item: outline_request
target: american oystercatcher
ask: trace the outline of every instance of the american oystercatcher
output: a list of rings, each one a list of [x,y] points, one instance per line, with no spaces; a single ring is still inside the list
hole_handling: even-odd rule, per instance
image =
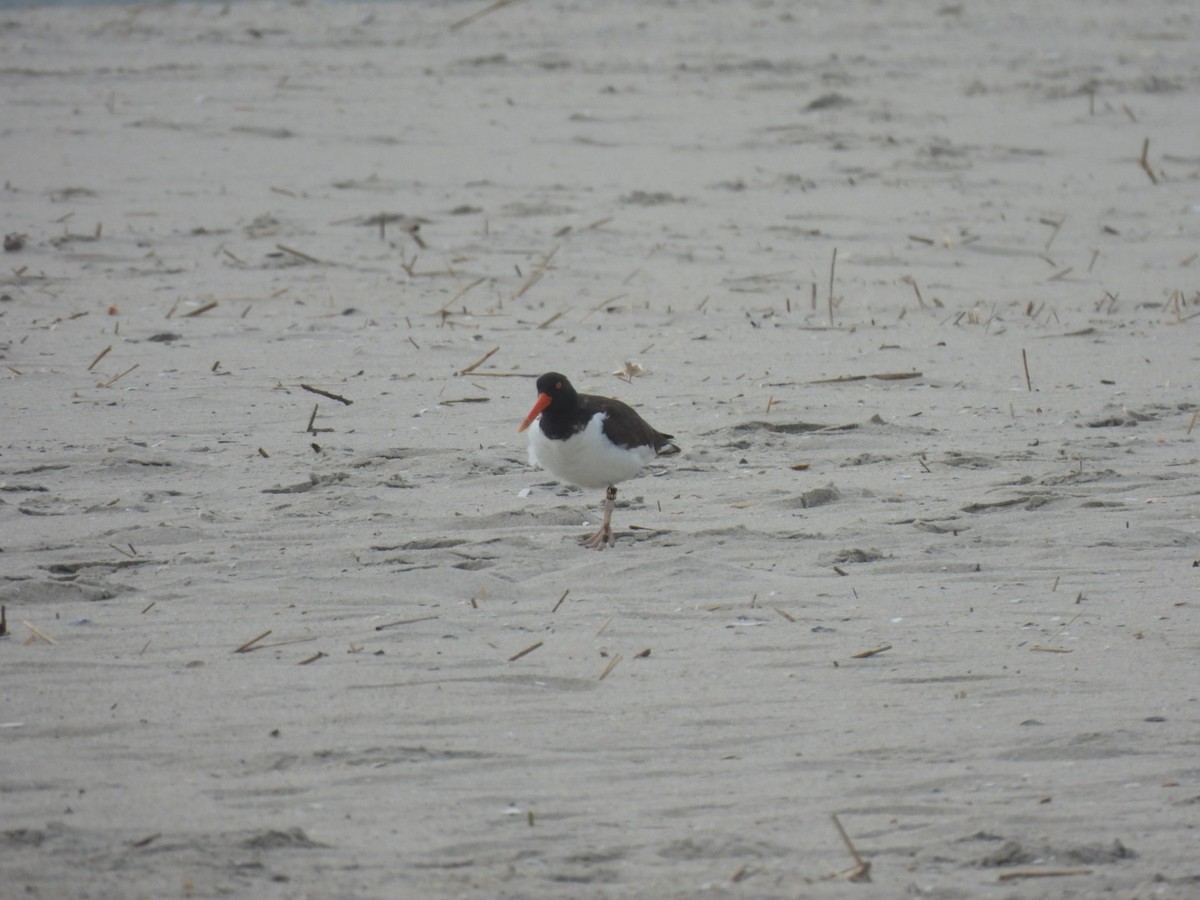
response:
[[[538,399],[519,428],[520,433],[537,423],[529,433],[529,456],[531,464],[543,467],[561,481],[583,488],[607,488],[602,525],[596,532],[580,541],[583,546],[601,550],[616,543],[610,524],[617,491],[615,484],[637,476],[644,466],[656,457],[680,452],[671,435],[658,432],[632,408],[619,400],[578,393],[565,376],[552,372],[541,375],[536,384]]]

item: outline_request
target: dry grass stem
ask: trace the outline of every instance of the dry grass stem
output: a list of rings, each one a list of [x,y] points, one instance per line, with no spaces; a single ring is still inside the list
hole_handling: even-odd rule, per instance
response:
[[[1043,248],[1043,252],[1048,252],[1052,244],[1057,237],[1062,227],[1065,224],[1066,218],[1065,216],[1057,220],[1043,218],[1039,220],[1040,223],[1054,228]]]
[[[892,644],[883,644],[876,647],[856,653],[851,656],[852,659],[859,659],[868,658],[886,651],[892,649]]]
[[[485,277],[480,277],[464,287],[448,301],[435,314],[444,316],[447,314],[449,307],[478,285],[483,283],[488,279]]]
[[[614,668],[619,664],[623,657],[620,653],[616,653],[609,662],[598,678],[598,681],[603,681]]]
[[[828,304],[829,322],[831,328],[834,324],[834,288],[835,274],[837,255],[837,248],[835,247],[832,253],[830,268],[828,299]]]
[[[1150,140],[1148,136],[1144,140],[1141,155],[1139,159],[1139,164],[1149,178],[1152,184],[1158,184],[1158,179],[1148,161],[1148,151]]]
[[[27,620],[22,620],[22,624],[29,629],[32,634],[31,640],[38,639],[51,645],[56,645],[57,641],[47,635]]]
[[[998,881],[1003,882],[1021,879],[1032,878],[1065,877],[1091,874],[1093,869],[1084,869],[1063,869],[1051,870],[1047,869],[1029,870],[1023,870],[1001,873],[998,877]]]
[[[872,378],[885,381],[904,380],[922,377],[924,372],[903,372],[899,373],[875,373],[867,375],[848,375],[810,381],[805,383],[812,384],[832,384],[861,381]]]
[[[87,371],[91,371],[112,349],[112,345],[109,345],[96,356],[87,368]]]
[[[453,32],[483,17],[499,10],[518,1],[516,0],[495,0],[497,1],[485,8],[456,21],[449,26],[449,30]]]
[[[871,863],[863,858],[859,853],[842,825],[838,816],[835,812],[831,817],[838,832],[854,860],[856,865],[846,873],[847,880],[853,882],[871,882],[870,873]]]
[[[544,641],[539,641],[509,657],[507,661],[510,662],[516,661],[543,646]]]
[[[457,372],[456,375],[463,376],[471,373],[477,368],[485,362],[493,355],[501,349],[498,345],[490,350],[481,357],[463,369]]]
[[[428,615],[419,617],[404,619],[391,622],[375,626],[375,631],[380,631],[388,628],[439,619],[439,615]]]
[[[920,291],[916,281],[912,276],[905,275],[901,277],[900,282],[909,284],[913,289],[919,304],[919,306],[924,307],[925,305]]]
[[[565,589],[560,597],[550,612],[554,613],[558,610],[567,597],[570,589]]]
[[[322,651],[318,651],[318,652],[298,662],[297,665],[307,665],[329,655]]]
[[[272,648],[316,641],[318,639],[315,635],[311,637],[296,638],[263,644],[259,644],[253,648],[254,650]]]
[[[1026,351],[1023,347],[1021,353],[1025,378],[1027,385],[1027,390],[1032,392],[1032,387]]]
[[[268,629],[268,630],[246,642],[236,648],[233,652],[238,653],[244,653],[254,649],[254,645],[272,633],[272,630]]]
[[[140,364],[135,364],[122,372],[116,375],[107,381],[98,384],[97,387],[106,388],[110,386],[123,377],[138,368]]]
[[[627,292],[622,292],[606,298],[591,308],[580,318],[580,322],[584,321],[597,311],[627,296]]]
[[[184,314],[183,317],[195,317],[203,314],[219,306],[219,302],[214,300],[213,300],[198,307]]]
[[[352,405],[353,401],[343,396],[303,383],[299,387],[309,392],[320,395],[347,405]]]
[[[322,264],[321,260],[301,251],[280,243],[276,243],[276,248],[280,251],[305,261],[317,264]]]
[[[519,299],[541,279],[547,271],[551,268],[550,263],[553,257],[557,252],[558,247],[555,247],[536,265],[533,271],[521,287],[509,298],[513,300]]]

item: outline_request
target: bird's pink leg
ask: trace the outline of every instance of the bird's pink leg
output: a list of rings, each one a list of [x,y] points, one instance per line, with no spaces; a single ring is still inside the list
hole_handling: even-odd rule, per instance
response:
[[[581,545],[588,548],[602,550],[607,546],[612,546],[616,543],[611,527],[611,519],[615,504],[617,489],[613,486],[608,486],[603,509],[603,520],[599,529],[593,534],[580,541]]]

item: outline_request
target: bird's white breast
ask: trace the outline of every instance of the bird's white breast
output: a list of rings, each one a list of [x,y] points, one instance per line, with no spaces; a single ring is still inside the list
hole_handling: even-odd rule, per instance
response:
[[[606,414],[602,413],[592,418],[585,429],[564,440],[549,439],[541,430],[539,419],[528,429],[530,463],[544,468],[561,481],[584,488],[604,488],[635,477],[656,454],[649,446],[625,448],[613,444],[604,434],[602,428]]]

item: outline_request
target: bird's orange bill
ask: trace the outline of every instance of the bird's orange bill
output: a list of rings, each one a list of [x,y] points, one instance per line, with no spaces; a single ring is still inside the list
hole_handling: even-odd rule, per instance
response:
[[[548,394],[540,393],[532,409],[518,429],[519,432],[524,432],[534,421],[551,403],[552,399]]]

